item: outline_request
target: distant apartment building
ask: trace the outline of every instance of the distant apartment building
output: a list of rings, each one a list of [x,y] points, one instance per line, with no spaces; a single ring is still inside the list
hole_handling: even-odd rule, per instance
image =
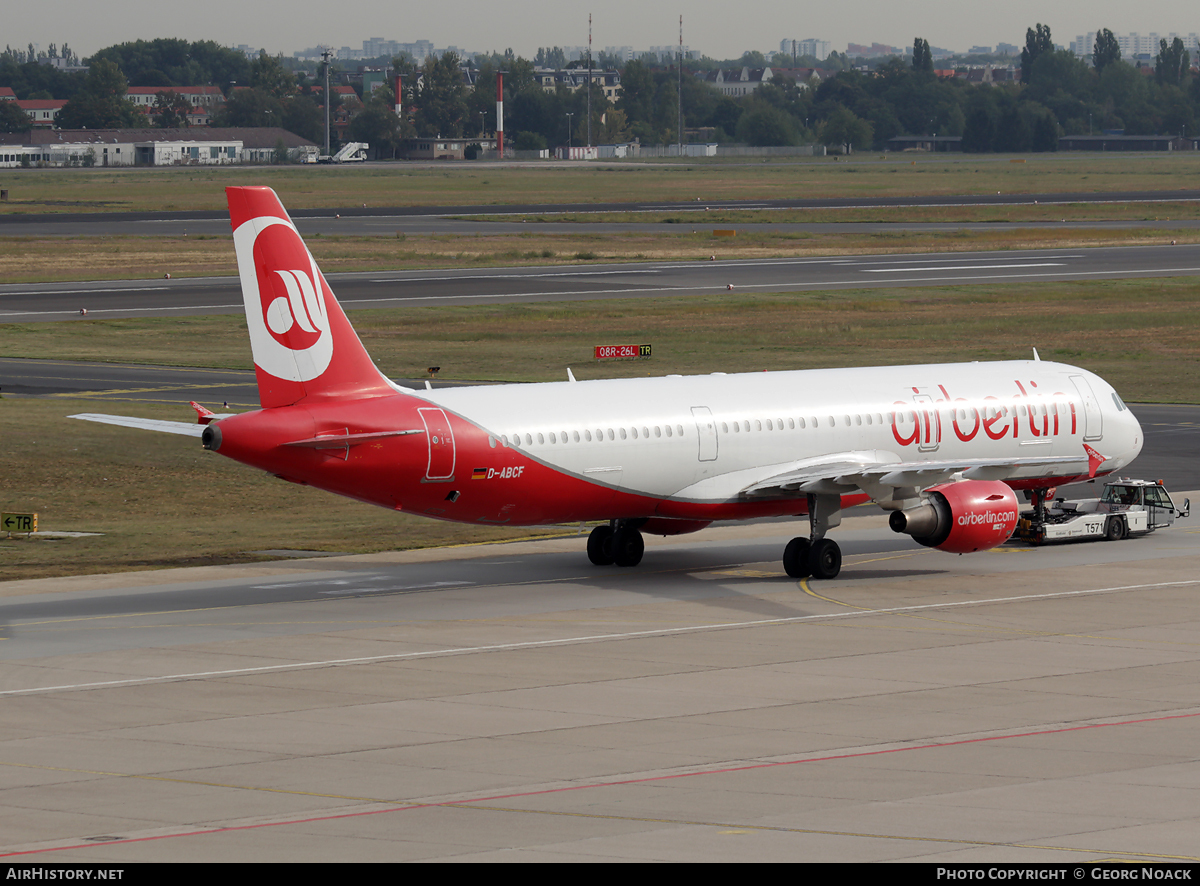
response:
[[[829,41],[812,38],[800,39],[785,39],[781,41],[779,52],[797,57],[806,56],[812,56],[820,60],[827,59],[832,52],[832,45]]]
[[[224,102],[224,96],[219,87],[215,86],[158,86],[154,87],[128,87],[125,97],[140,108],[147,109],[153,107],[160,93],[175,93],[186,99],[194,108],[203,107],[211,110]]]
[[[1194,31],[1185,36],[1173,32],[1163,35],[1153,32],[1145,35],[1136,33],[1115,35],[1121,51],[1122,58],[1126,60],[1153,60],[1160,50],[1160,40],[1165,39],[1169,45],[1177,38],[1182,40],[1186,49],[1194,56],[1200,46],[1200,39]],[[1091,59],[1095,45],[1096,31],[1077,36],[1070,44],[1069,50],[1079,58]]]
[[[588,70],[577,68],[565,70],[537,69],[535,74],[540,81],[544,91],[553,93],[560,84],[574,93],[588,82]],[[605,71],[596,69],[591,72],[592,83],[600,87],[608,101],[615,102],[620,96],[620,74],[615,71]]]
[[[676,44],[663,46],[651,46],[645,53],[656,57],[659,63],[668,64],[672,64],[677,58],[680,52],[680,46]],[[682,48],[684,58],[691,58],[691,51],[689,46],[685,45]]]
[[[606,46],[604,49],[605,54],[615,58],[622,62],[627,62],[633,60],[636,56],[633,46]]]
[[[764,83],[783,78],[794,80],[801,89],[807,89],[810,82],[822,79],[821,72],[813,68],[771,68],[755,69],[747,67],[716,70],[705,75],[705,81],[722,94],[734,98],[741,98],[753,93]]]
[[[905,50],[884,44],[874,43],[869,45],[850,43],[847,46],[847,55],[851,57],[874,58],[905,54]]]
[[[58,113],[67,102],[62,99],[31,99],[29,100],[17,100],[16,104],[24,110],[30,117],[35,129],[50,129],[54,128]]]

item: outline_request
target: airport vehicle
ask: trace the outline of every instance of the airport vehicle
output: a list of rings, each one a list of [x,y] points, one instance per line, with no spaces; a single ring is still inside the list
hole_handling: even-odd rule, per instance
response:
[[[349,142],[333,155],[321,155],[316,162],[327,164],[337,164],[363,162],[367,160],[367,153],[369,149],[369,143]]]
[[[1172,526],[1176,517],[1190,516],[1190,500],[1185,500],[1183,508],[1178,508],[1161,482],[1120,478],[1106,482],[1099,499],[1065,500],[1059,497],[1049,504],[1043,499],[1034,498],[1034,509],[1020,513],[1015,537],[1036,544],[1064,541],[1104,539],[1114,541]]]
[[[1016,489],[1039,490],[1120,470],[1142,449],[1142,428],[1111,386],[1087,370],[1037,359],[1020,361],[579,381],[547,383],[409,390],[395,385],[374,366],[278,198],[269,188],[230,187],[227,195],[262,409],[223,417],[198,409],[199,425],[85,413],[78,418],[202,437],[203,447],[288,480],[409,513],[462,522],[524,525],[604,521],[588,537],[587,556],[596,565],[636,566],[643,557],[643,533],[670,535],[698,531],[714,521],[785,516],[809,517],[809,534],[792,539],[782,554],[786,573],[830,579],[841,571],[841,548],[826,534],[840,523],[842,509],[870,500],[892,512],[889,525],[928,546],[956,554],[988,549],[1008,540],[1018,520]]]

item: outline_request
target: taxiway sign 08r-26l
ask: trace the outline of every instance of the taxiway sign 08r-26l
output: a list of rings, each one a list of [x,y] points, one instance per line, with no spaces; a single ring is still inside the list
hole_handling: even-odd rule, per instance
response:
[[[697,531],[717,520],[808,515],[809,533],[788,543],[782,561],[788,576],[834,578],[841,568],[840,548],[826,533],[838,525],[843,508],[870,500],[891,512],[890,526],[927,546],[959,554],[988,549],[1008,540],[1018,520],[1017,489],[1038,497],[1060,484],[1109,474],[1126,466],[1142,449],[1142,428],[1111,386],[1085,369],[1040,360],[708,375],[411,390],[394,385],[375,367],[276,195],[266,187],[230,187],[227,195],[262,409],[220,417],[199,408],[198,425],[89,414],[74,417],[202,437],[203,447],[288,480],[408,513],[470,523],[528,525],[601,520],[588,539],[587,556],[596,565],[636,566],[643,557],[642,533],[669,535]]]

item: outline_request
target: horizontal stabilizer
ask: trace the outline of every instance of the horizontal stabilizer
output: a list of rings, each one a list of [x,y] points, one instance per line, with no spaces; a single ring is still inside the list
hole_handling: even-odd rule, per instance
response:
[[[293,447],[314,448],[332,448],[358,444],[394,437],[425,433],[424,429],[412,429],[410,430],[397,430],[348,434],[349,433],[322,435],[307,439],[290,442],[284,445]]]
[[[103,414],[77,414],[68,417],[82,420],[152,431],[177,434],[199,438],[204,433],[205,425],[190,423]]]

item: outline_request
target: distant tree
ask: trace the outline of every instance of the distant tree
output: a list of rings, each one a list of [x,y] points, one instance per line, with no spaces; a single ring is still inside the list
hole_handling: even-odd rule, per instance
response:
[[[155,118],[158,126],[162,128],[184,128],[189,126],[188,115],[192,110],[190,102],[181,95],[173,91],[157,93],[151,113]]]
[[[622,73],[622,91],[617,103],[618,108],[623,109],[631,123],[649,122],[652,115],[655,88],[653,76],[648,66],[642,61],[633,60],[627,63]]]
[[[1021,82],[1026,84],[1029,80],[1030,72],[1034,63],[1041,54],[1053,51],[1054,47],[1049,26],[1038,23],[1035,29],[1027,29],[1026,45],[1021,54]]]
[[[351,120],[349,132],[351,140],[368,143],[376,159],[393,158],[402,138],[412,134],[412,126],[398,117],[391,106],[393,102],[391,89],[377,89],[364,108]]]
[[[930,46],[927,40],[920,38],[916,38],[914,42],[912,66],[915,71],[922,72],[933,72],[933,61]]]
[[[737,125],[737,140],[752,146],[780,146],[799,144],[799,128],[792,117],[784,112],[768,105],[761,105],[743,114]]]
[[[513,149],[522,151],[531,150],[544,150],[547,146],[547,141],[542,135],[536,132],[524,131],[516,131],[513,137],[512,143]]]
[[[1096,33],[1093,55],[1093,65],[1097,73],[1102,73],[1107,66],[1121,59],[1121,52],[1119,44],[1112,31],[1106,28]]]
[[[466,89],[459,67],[459,60],[456,53],[448,51],[439,59],[429,58],[423,69],[423,85],[412,98],[415,109],[414,121],[419,136],[461,137],[469,125],[466,121],[467,110]]]
[[[32,118],[13,101],[0,101],[0,132],[13,133],[29,131],[32,127]]]
[[[59,128],[68,129],[140,128],[148,125],[147,117],[131,102],[126,99],[127,81],[117,65],[106,59],[91,62],[82,93],[67,101],[57,116],[56,124]]]
[[[995,138],[996,118],[997,114],[993,104],[988,97],[980,95],[967,114],[962,135],[962,148],[965,153],[980,153],[992,151]]]
[[[272,57],[264,50],[250,65],[250,85],[254,88],[267,93],[278,99],[283,99],[295,93],[297,89],[295,76],[283,66],[282,57]]]
[[[549,49],[539,48],[537,56],[535,58],[534,63],[539,66],[548,68],[559,69],[565,68],[567,59],[564,52],[559,46],[555,46]]]
[[[872,143],[874,134],[870,123],[860,118],[847,108],[842,107],[835,110],[827,117],[820,129],[821,143],[830,146],[852,146],[857,145],[860,149],[869,147]]]
[[[1185,48],[1182,40],[1176,36],[1169,47],[1165,38],[1160,40],[1160,50],[1156,57],[1155,68],[1155,74],[1157,82],[1164,85],[1181,86],[1190,66],[1190,54]]]
[[[218,108],[213,123],[219,127],[266,127],[283,125],[284,115],[284,104],[269,92],[254,88],[239,88],[230,94],[226,102]]]
[[[314,97],[302,95],[290,97],[283,105],[283,128],[312,142],[323,142],[324,124],[324,113]]]

